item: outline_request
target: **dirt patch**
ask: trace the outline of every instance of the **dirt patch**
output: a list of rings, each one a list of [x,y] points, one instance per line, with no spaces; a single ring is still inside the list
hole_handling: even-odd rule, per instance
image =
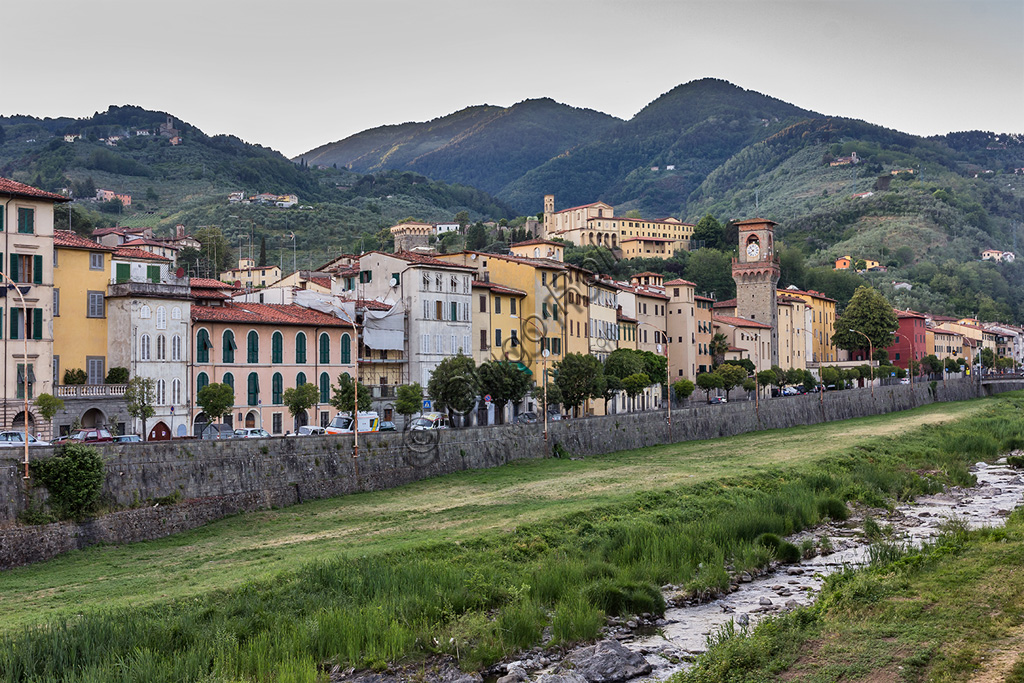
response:
[[[995,644],[983,661],[982,669],[970,679],[970,683],[1000,683],[1005,680],[1016,662],[1024,655],[1024,625],[1012,630],[1008,638]]]

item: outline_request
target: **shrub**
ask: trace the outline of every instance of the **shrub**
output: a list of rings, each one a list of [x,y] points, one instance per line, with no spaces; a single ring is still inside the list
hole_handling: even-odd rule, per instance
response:
[[[567,643],[593,640],[598,636],[605,620],[604,614],[577,594],[566,597],[559,601],[555,608],[552,623],[553,641],[560,643]]]
[[[31,466],[34,475],[50,492],[49,505],[58,517],[65,519],[78,519],[93,511],[99,499],[104,479],[104,468],[102,459],[95,448],[81,444],[69,444],[62,447],[56,456],[35,461]]]
[[[87,376],[84,370],[78,368],[73,369],[67,369],[64,374],[63,381],[64,385],[84,385],[87,380]]]
[[[817,505],[819,514],[823,518],[827,517],[835,521],[843,521],[849,518],[849,511],[844,502],[838,498],[832,497],[827,497],[819,500]]]
[[[105,384],[127,384],[129,380],[129,372],[127,368],[123,367],[112,367],[108,372],[105,379]]]
[[[755,541],[755,543],[773,550],[776,559],[783,563],[788,564],[799,562],[802,556],[800,549],[792,543],[782,540],[778,535],[771,533],[763,533]]]
[[[651,584],[633,581],[603,578],[585,587],[583,593],[586,600],[610,615],[640,614],[645,612],[663,614],[665,607],[664,598],[659,590]]]

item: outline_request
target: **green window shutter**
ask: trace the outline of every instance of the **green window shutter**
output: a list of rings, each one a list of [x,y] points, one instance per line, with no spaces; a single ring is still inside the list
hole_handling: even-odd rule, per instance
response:
[[[272,403],[279,406],[282,402],[283,384],[283,376],[279,373],[275,373],[272,378]]]
[[[30,234],[34,233],[34,209],[28,208],[18,208],[18,233]]]
[[[330,381],[327,373],[321,373],[320,380],[320,403],[328,403],[329,401]]]
[[[116,266],[116,282],[121,283],[130,281],[130,264],[124,263],[118,263]]]
[[[0,232],[3,232],[5,227],[4,223],[5,219],[5,216],[6,212],[4,211],[0,211]]]
[[[542,304],[542,318],[544,319],[548,319],[549,315],[548,309],[548,305],[546,302]]]
[[[552,316],[553,320],[557,321],[558,319],[558,308],[557,304],[552,304]]]
[[[9,338],[13,340],[18,338],[18,321],[20,313],[19,309],[12,308],[10,311],[10,334]]]
[[[296,375],[296,387],[302,386],[307,383],[305,373],[301,372]]]
[[[247,337],[247,362],[253,364],[258,363],[259,345],[258,333],[255,331],[250,331]]]
[[[454,302],[450,302],[451,321],[457,321],[457,302],[452,301]]]
[[[43,278],[42,279],[43,267],[43,259],[42,255],[34,255],[33,260],[33,280],[34,284],[42,284]]]
[[[43,317],[43,310],[38,308],[33,310],[33,323],[32,338],[38,340],[42,339]]]
[[[283,363],[283,337],[280,332],[275,332],[272,337],[272,363]]]
[[[340,363],[346,365],[351,363],[351,340],[349,334],[343,334],[341,341],[341,356]]]
[[[234,390],[234,379],[232,373],[226,373],[223,377],[223,383],[229,386]]]
[[[330,360],[330,337],[326,334],[321,334],[320,339],[320,349],[319,347],[320,355],[319,362],[322,364],[329,364]]]
[[[12,281],[17,282],[19,281],[19,258],[17,254],[12,253],[8,256],[10,256],[10,270],[9,275]]]
[[[298,364],[306,364],[306,337],[304,333],[300,332],[296,337],[295,362]]]
[[[396,286],[400,284],[400,273],[392,273],[391,276]]]
[[[154,283],[160,283],[160,270],[159,266],[147,266],[147,279]]]
[[[3,310],[4,309],[0,308],[0,339],[4,338],[3,337]]]

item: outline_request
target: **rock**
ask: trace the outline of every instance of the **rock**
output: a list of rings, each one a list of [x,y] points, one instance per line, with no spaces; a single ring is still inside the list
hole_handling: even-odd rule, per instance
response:
[[[785,605],[786,607],[791,609],[796,607],[800,604],[796,601],[797,600],[791,599],[787,601],[786,601]]]
[[[746,614],[739,614],[735,620],[737,624],[744,626],[749,624],[749,616]]]
[[[758,603],[762,606],[769,606],[773,604],[771,600],[772,599],[770,599],[766,597],[761,597]]]
[[[742,583],[750,583],[752,580],[751,574],[744,572],[740,575],[739,580]]]
[[[580,675],[575,673],[567,673],[563,674],[545,674],[537,679],[537,683],[588,683],[587,679]]]
[[[505,676],[497,679],[496,683],[525,683],[529,678],[527,672],[521,667],[517,665],[512,665]]]
[[[791,567],[787,569],[787,575],[794,576],[800,575],[804,574],[804,570],[798,567]]]
[[[642,655],[631,651],[615,640],[603,640],[592,646],[582,648],[568,654],[555,670],[555,674],[578,674],[588,683],[614,683],[631,679],[652,672],[652,667]],[[553,680],[546,683],[563,683]],[[564,683],[569,683],[570,678]]]
[[[626,626],[631,629],[635,629],[638,625],[636,620],[630,620],[626,622]]]

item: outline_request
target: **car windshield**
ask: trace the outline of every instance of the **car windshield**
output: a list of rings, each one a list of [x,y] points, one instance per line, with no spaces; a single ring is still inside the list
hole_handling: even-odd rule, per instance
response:
[[[347,430],[351,428],[352,418],[347,416],[337,415],[332,421],[330,426],[336,429]]]

